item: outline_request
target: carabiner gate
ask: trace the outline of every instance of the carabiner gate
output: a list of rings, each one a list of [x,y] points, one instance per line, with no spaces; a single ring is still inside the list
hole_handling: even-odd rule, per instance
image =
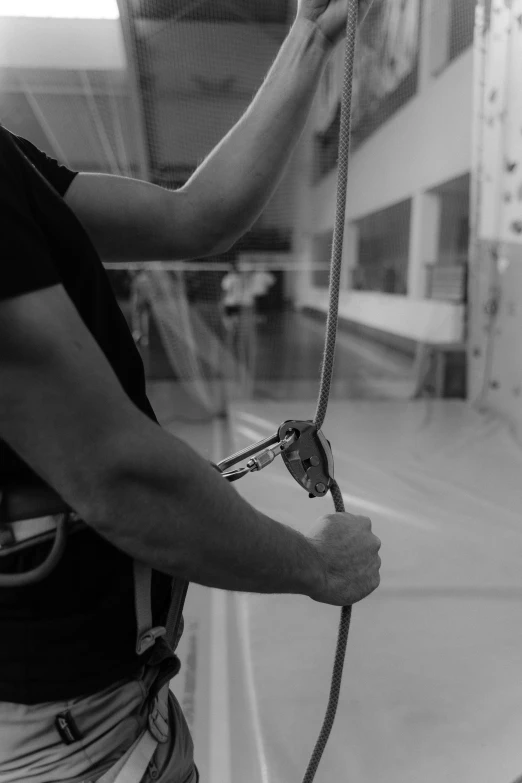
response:
[[[230,482],[236,481],[251,472],[259,471],[266,467],[274,461],[275,457],[282,453],[293,443],[294,437],[290,432],[286,437],[280,439],[278,434],[266,438],[259,442],[240,451],[218,463],[217,467],[224,477]],[[234,470],[229,470],[232,466],[250,457],[245,467]]]

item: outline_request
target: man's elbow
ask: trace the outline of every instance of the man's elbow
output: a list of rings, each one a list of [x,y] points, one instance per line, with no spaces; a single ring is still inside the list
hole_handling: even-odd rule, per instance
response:
[[[210,249],[206,254],[206,256],[218,256],[229,252],[235,243],[236,240],[227,237],[215,241],[211,245]]]
[[[190,253],[185,255],[184,260],[188,261],[206,258],[216,257],[226,253],[233,247],[235,241],[228,238],[223,238],[219,237],[210,239],[204,238],[199,239],[199,241],[193,243]]]
[[[161,243],[158,260],[195,260],[224,253],[229,250],[234,241],[229,235],[225,236],[217,217],[215,207],[202,199],[200,192],[193,187],[184,187],[173,192],[163,188],[161,202],[161,228],[156,233],[157,241]]]

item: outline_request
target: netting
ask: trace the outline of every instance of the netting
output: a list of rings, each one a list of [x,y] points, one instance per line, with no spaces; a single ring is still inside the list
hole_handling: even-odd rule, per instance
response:
[[[380,132],[392,125],[430,83],[461,57],[469,58],[473,32],[474,2],[423,4],[416,0],[398,4],[382,1],[374,3],[358,35],[353,124],[353,155],[361,159],[360,171],[353,172],[348,194],[345,261],[341,310],[354,345],[368,335],[380,337],[373,363],[364,368],[351,351],[337,364],[333,394],[367,396],[376,385],[373,370],[385,353],[380,395],[429,393],[465,395],[465,316],[469,199],[469,173],[433,177],[432,187],[405,194],[403,182],[387,181],[380,197],[372,192],[381,172],[363,163]],[[327,64],[309,123],[270,203],[225,260],[236,261],[245,253],[288,254],[295,266],[293,276],[282,270],[282,294],[271,297],[272,334],[263,333],[258,320],[242,316],[243,339],[235,354],[226,344],[231,334],[226,321],[217,317],[217,279],[210,269],[187,273],[185,286],[196,285],[200,293],[189,294],[190,308],[198,322],[206,301],[206,324],[224,361],[209,385],[211,365],[197,350],[189,365],[180,355],[196,342],[184,339],[175,352],[172,337],[182,309],[172,319],[169,339],[164,285],[162,304],[153,307],[173,371],[186,378],[186,366],[200,375],[191,381],[206,412],[218,411],[225,400],[253,395],[314,397],[319,360],[309,361],[304,350],[299,366],[285,364],[286,378],[275,368],[249,362],[240,352],[252,355],[261,338],[274,365],[280,356],[281,327],[300,330],[299,323],[310,322],[310,329],[324,322],[334,214],[334,185],[339,136],[340,102],[344,45],[340,44]],[[289,29],[295,10],[294,4],[144,3],[126,8],[127,42],[135,62],[148,177],[169,187],[184,186],[219,140],[236,124],[257,92]],[[436,380],[438,368],[419,354],[419,343],[458,343],[461,350],[446,360],[445,391]],[[412,315],[413,329],[405,328],[401,298],[431,300],[424,316]],[[447,154],[432,134],[416,151],[422,158]],[[381,296],[391,310],[388,325],[378,312],[379,303],[368,294]],[[315,219],[312,214],[319,191],[329,192]],[[400,148],[404,168],[409,164],[408,151]],[[386,375],[394,362],[396,373],[392,381]],[[370,383],[356,383],[361,371]],[[401,148],[400,129],[393,139]],[[404,180],[405,168],[396,177]],[[172,289],[172,307],[177,298]]]
[[[181,402],[179,417],[205,418],[224,414],[227,402],[255,397],[260,400],[299,398],[311,399],[317,394],[325,330],[320,319],[296,306],[286,292],[293,279],[302,272],[302,265],[290,260],[266,261],[266,254],[249,254],[246,260],[233,261],[159,262],[147,264],[129,264],[126,271],[129,277],[127,285],[119,284],[126,297],[120,301],[142,356],[150,384],[169,382],[172,395],[176,394]],[[391,362],[379,369],[379,361],[386,363],[385,348],[377,353],[374,366],[364,372],[365,344],[363,338],[351,337],[351,352],[355,363],[350,370],[342,354],[336,389],[350,397],[379,395],[378,386],[387,376],[391,384],[402,376],[404,387],[402,393],[407,394],[406,385],[411,381],[410,362],[406,357],[398,368]],[[324,264],[315,264],[308,270],[311,275],[329,274]],[[121,273],[120,264],[106,263],[107,271]]]
[[[359,31],[355,66],[351,172],[347,198],[344,262],[340,308],[343,329],[333,387],[334,396],[441,394],[465,396],[465,356],[470,181],[469,112],[462,96],[470,96],[474,2],[462,0],[436,2],[375,0]],[[161,378],[177,379],[185,391],[188,418],[221,415],[228,400],[259,394],[279,398],[291,393],[313,399],[320,360],[314,351],[312,336],[325,321],[329,262],[332,247],[344,44],[339,45],[326,65],[308,123],[265,208],[228,253],[196,260],[200,267],[177,270],[157,264],[145,270],[122,264],[108,270],[121,306],[134,319],[148,320],[148,337],[134,327],[151,384]],[[183,187],[222,138],[234,127],[254,98],[277,55],[295,17],[296,2],[189,2],[185,0],[120,1],[120,17],[87,54],[70,52],[62,67],[37,68],[32,55],[18,57],[19,65],[2,69],[2,118],[6,125],[73,167],[143,178],[172,189]],[[459,347],[450,357],[424,362],[419,346],[448,343]],[[258,265],[258,277],[271,265],[275,279],[266,292],[249,293],[256,270],[246,271],[247,264]],[[280,344],[292,343],[295,333],[308,335],[289,361],[277,368]],[[234,322],[224,311],[226,297],[241,309],[241,341]],[[241,292],[221,286],[238,263]],[[13,48],[22,34],[10,30]],[[380,391],[376,379],[378,367],[383,378]],[[259,362],[250,360],[260,350]]]

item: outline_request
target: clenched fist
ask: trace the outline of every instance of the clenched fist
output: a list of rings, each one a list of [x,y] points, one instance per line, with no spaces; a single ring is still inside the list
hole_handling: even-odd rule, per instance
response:
[[[352,605],[372,593],[379,585],[381,560],[378,553],[381,546],[381,540],[372,533],[371,521],[367,518],[343,512],[330,514],[320,520],[318,532],[308,538],[319,558],[323,569],[323,583],[310,596],[313,600],[331,605],[342,606]]]
[[[352,0],[298,0],[297,18],[304,19],[314,24],[320,31],[326,40],[333,48],[345,34],[348,14],[349,4]],[[360,15],[364,16],[372,0],[359,0]]]

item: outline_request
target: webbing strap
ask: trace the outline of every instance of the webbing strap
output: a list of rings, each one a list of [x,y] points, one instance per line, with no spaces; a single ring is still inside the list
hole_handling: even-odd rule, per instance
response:
[[[147,730],[142,736],[120,772],[114,780],[114,783],[140,783],[150,763],[158,745],[158,741]]]
[[[55,534],[58,526],[57,519],[58,515],[49,515],[49,516],[18,520],[4,524],[0,519],[0,548],[6,539],[8,546],[20,545],[26,542],[31,542],[35,539],[41,540],[43,536],[50,536],[50,534]]]
[[[133,565],[134,573],[134,583],[135,611],[137,627],[136,653],[141,655],[153,646],[157,638],[166,635],[166,628],[162,626],[152,627],[151,585],[152,573],[151,568],[138,561],[134,561]]]
[[[166,622],[166,639],[173,652],[175,652],[184,629],[184,623],[182,614],[181,614],[190,582],[175,577],[173,581],[170,607]]]
[[[95,783],[140,783],[151,761],[159,742],[146,730],[131,747],[123,757],[100,778]]]
[[[162,686],[153,702],[148,717],[147,726],[143,733],[116,764],[111,767],[96,783],[139,783],[145,774],[159,743],[167,742],[169,737],[168,711],[169,681]],[[136,651],[139,656],[153,646],[157,638],[166,634],[164,626],[152,627],[152,611],[151,592],[152,570],[140,561],[133,561],[135,608],[137,631]],[[176,610],[179,610],[181,602],[184,598],[189,583],[173,588],[173,596],[178,595]],[[178,580],[173,580],[175,585]]]
[[[154,702],[148,721],[148,725],[143,733],[116,764],[111,767],[96,783],[140,783],[150,763],[159,744],[167,741],[169,736],[168,717],[168,706],[169,684],[167,683],[160,690]]]

